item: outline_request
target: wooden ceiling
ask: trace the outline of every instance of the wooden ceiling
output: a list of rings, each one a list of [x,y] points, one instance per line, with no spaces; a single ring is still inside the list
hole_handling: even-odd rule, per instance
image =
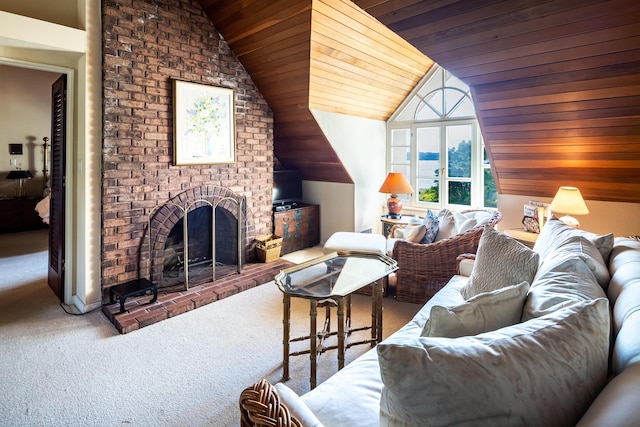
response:
[[[380,120],[386,120],[430,67],[434,63],[397,35],[348,0],[198,0],[206,13],[252,78],[274,112],[275,155],[283,166],[302,170],[304,180],[352,183],[351,178],[312,115],[314,109]]]
[[[500,193],[552,197],[560,184],[578,186],[586,199],[640,203],[640,3],[636,0],[506,0],[502,1],[450,0],[431,1],[409,0],[353,0],[362,8],[471,87],[477,113]]]
[[[485,0],[354,0],[354,3],[420,51],[471,86],[475,106],[500,193],[552,197],[559,185],[577,185],[586,199],[640,203],[640,3],[636,0]],[[416,56],[391,34],[383,32],[377,23],[345,0],[200,0],[203,8],[230,45],[275,112],[275,154],[286,167],[297,167],[305,172],[305,179],[350,183],[350,177],[309,111],[314,108],[360,116],[385,119],[415,81],[408,75],[431,63]]]

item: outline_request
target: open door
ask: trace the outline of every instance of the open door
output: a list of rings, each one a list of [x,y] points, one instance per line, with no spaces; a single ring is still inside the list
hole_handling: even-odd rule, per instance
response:
[[[50,186],[51,191],[50,198],[49,239],[49,255],[48,284],[60,300],[64,302],[64,241],[65,231],[64,222],[65,214],[64,210],[65,204],[65,156],[66,134],[66,77],[64,73],[52,86],[52,112]]]

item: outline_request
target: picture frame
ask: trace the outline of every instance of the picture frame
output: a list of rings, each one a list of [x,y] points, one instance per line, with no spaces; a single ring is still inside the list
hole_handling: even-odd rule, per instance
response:
[[[230,164],[235,162],[235,155],[236,147],[234,93],[233,89],[206,85],[178,80],[173,80],[174,152],[174,165]]]
[[[12,155],[22,155],[23,153],[23,144],[18,143],[14,144],[15,143],[10,143],[9,146],[9,154]]]

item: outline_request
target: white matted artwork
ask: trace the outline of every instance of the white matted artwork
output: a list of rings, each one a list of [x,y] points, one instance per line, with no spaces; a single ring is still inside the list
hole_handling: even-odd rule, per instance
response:
[[[216,164],[227,164],[235,162],[235,129],[234,106],[234,93],[232,89],[205,85],[177,80],[173,80],[174,104],[174,165]]]

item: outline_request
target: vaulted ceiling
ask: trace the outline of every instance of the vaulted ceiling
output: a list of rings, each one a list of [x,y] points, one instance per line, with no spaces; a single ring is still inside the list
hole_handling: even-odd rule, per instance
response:
[[[200,0],[202,7],[250,75],[274,112],[275,155],[285,167],[301,169],[304,179],[334,182],[351,182],[351,178],[312,115],[313,109],[381,120],[388,118],[433,63],[428,58],[350,1],[342,0]]]
[[[332,62],[346,59],[354,65],[364,61],[353,52],[355,36],[341,34],[357,26],[358,32],[371,36],[371,32],[361,26],[372,26],[377,34],[379,21],[418,50],[451,72],[471,87],[477,113],[500,193],[552,197],[559,185],[576,185],[587,199],[640,203],[640,3],[635,0],[485,0],[353,0],[355,4],[377,20],[369,19],[355,8],[344,8],[341,0],[294,0],[262,1],[200,0],[204,9],[250,73],[275,111],[276,155],[283,163],[311,169],[307,179],[348,182],[346,170],[339,173],[339,161],[312,119],[310,108],[342,108],[344,82],[330,72],[323,76],[321,96],[309,89],[316,86],[317,76],[312,69],[311,58],[321,53],[326,67],[342,67]],[[355,105],[334,111],[366,116],[373,106],[368,104],[380,88],[370,91],[369,80],[377,81],[375,76],[354,75],[346,93],[363,93],[359,111]],[[333,37],[316,38],[318,16],[340,29],[332,29]],[[395,93],[401,93],[388,81],[404,80],[399,73],[381,72],[380,83]],[[383,44],[374,34],[372,50],[382,49],[387,54],[397,48]],[[263,58],[246,64],[248,54],[262,49]],[[420,59],[407,59],[408,69],[419,70]],[[303,164],[302,158],[318,158],[318,166]],[[380,109],[380,117],[384,119],[386,109]],[[393,35],[383,37],[397,43]],[[387,106],[397,105],[395,97]],[[278,94],[270,94],[272,85]],[[321,170],[329,171],[326,178]]]

